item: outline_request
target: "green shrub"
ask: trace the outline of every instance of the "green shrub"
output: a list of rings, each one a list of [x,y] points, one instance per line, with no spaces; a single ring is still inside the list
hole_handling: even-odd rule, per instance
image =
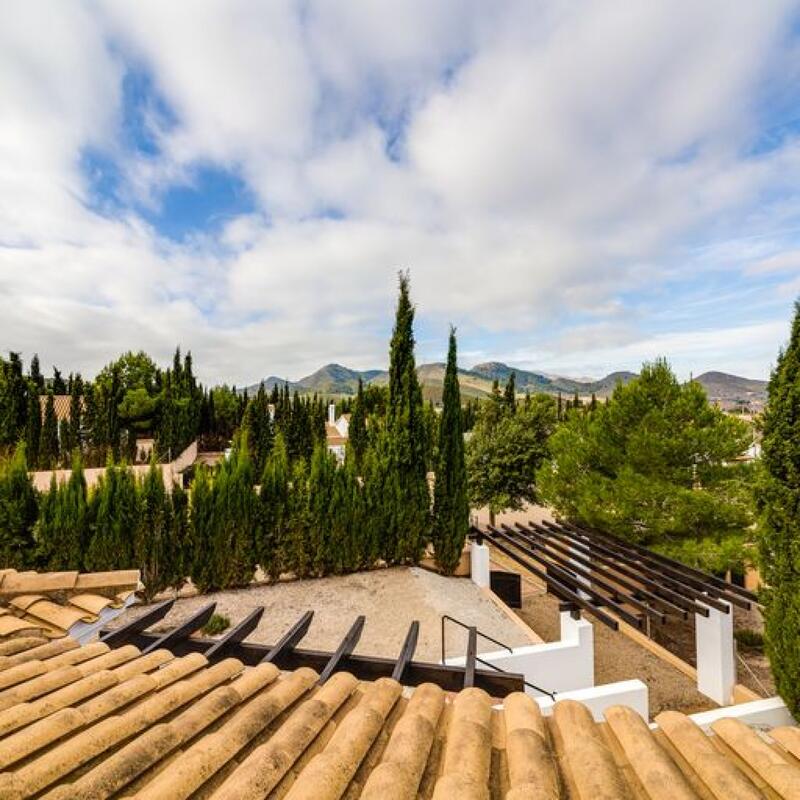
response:
[[[214,636],[220,634],[230,627],[230,620],[227,616],[214,613],[204,627],[202,629],[203,634],[207,636]]]
[[[761,650],[764,646],[764,638],[761,632],[751,629],[742,629],[734,631],[734,637],[738,644],[744,648]]]

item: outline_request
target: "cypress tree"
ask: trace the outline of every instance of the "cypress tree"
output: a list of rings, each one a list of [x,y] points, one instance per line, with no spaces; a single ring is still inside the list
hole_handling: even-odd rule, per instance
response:
[[[36,391],[29,392],[25,435],[26,447],[26,458],[28,466],[33,470],[37,469],[40,465],[39,451],[42,425],[40,399]]]
[[[512,413],[514,413],[516,409],[516,375],[513,370],[510,375],[504,391],[504,401],[508,409]]]
[[[0,563],[5,568],[21,569],[34,566],[35,554],[34,528],[36,524],[38,513],[37,494],[28,475],[24,444],[19,444],[15,450],[13,457],[0,467]]]
[[[31,381],[35,388],[37,394],[44,394],[45,383],[44,378],[41,372],[38,354],[35,353],[31,360],[29,375]]]
[[[408,273],[401,273],[399,277],[399,295],[390,350],[389,381],[389,402],[387,420],[387,430],[389,438],[392,470],[390,492],[385,499],[393,505],[391,537],[396,541],[396,550],[393,557],[399,561],[416,563],[423,554],[430,516],[430,496],[426,475],[425,450],[426,446],[422,395],[415,367],[413,326],[414,308],[410,299]]]
[[[757,495],[761,514],[760,527],[760,564],[765,585],[762,596],[765,607],[765,634],[766,648],[778,691],[793,715],[800,715],[800,561],[797,544],[800,539],[800,301],[795,306],[795,313],[788,345],[779,355],[768,386],[768,402],[763,419],[762,461],[763,475]]]
[[[190,573],[192,562],[194,556],[189,518],[189,495],[179,484],[175,484],[170,495],[171,507],[172,539],[175,549],[175,567],[173,572],[175,589],[180,589]]]
[[[394,475],[390,442],[385,428],[376,422],[370,434],[370,442],[364,459],[363,472],[363,502],[365,519],[364,534],[366,540],[364,547],[370,565],[379,559],[389,563],[395,559],[397,544],[393,505]]]
[[[79,372],[75,377],[72,383],[70,402],[70,440],[74,449],[82,450],[83,403],[82,405],[83,385],[83,381]]]
[[[18,353],[10,352],[8,362],[2,361],[2,368],[0,376],[0,444],[15,446],[25,430],[26,419],[28,408],[28,383],[23,374],[23,366]]]
[[[41,558],[47,568],[55,571],[70,570],[83,570],[87,565],[85,559],[90,532],[89,527],[90,522],[86,483],[81,461],[77,457],[73,462],[71,475],[65,484],[58,485],[54,474],[51,480],[50,490],[43,501],[38,530],[38,541]]]
[[[53,370],[54,374],[52,385],[52,392],[56,395],[62,395],[67,394],[67,386],[59,370],[54,366]]]
[[[44,419],[41,430],[39,449],[39,456],[40,464],[43,469],[53,469],[58,465],[59,453],[58,423],[55,412],[53,391],[48,392],[45,408]]]
[[[210,472],[204,465],[199,465],[191,488],[189,513],[192,544],[192,558],[189,573],[196,588],[203,593],[213,588],[217,588],[221,585],[216,579],[217,572],[216,554],[213,548],[214,536],[215,515],[213,490]]]
[[[298,459],[292,465],[291,478],[291,490],[289,496],[289,509],[285,552],[287,560],[287,568],[294,573],[296,577],[306,577],[312,573],[314,554],[310,547],[311,541],[311,534],[309,516],[309,478],[307,465],[305,459]]]
[[[357,470],[361,469],[365,452],[368,444],[366,422],[366,411],[363,388],[363,382],[359,377],[357,393],[349,426],[349,442]]]
[[[259,499],[259,524],[260,538],[255,545],[260,567],[274,582],[285,569],[288,525],[289,527],[290,477],[288,453],[283,435],[279,432],[276,436],[272,450],[267,458],[262,478]]]
[[[148,603],[158,594],[181,579],[181,567],[177,545],[175,540],[170,499],[165,488],[162,471],[152,462],[142,482],[137,484],[137,491],[140,513],[134,536],[134,562],[140,571],[145,589],[145,599]]]
[[[88,568],[95,571],[133,568],[136,562],[134,556],[134,539],[141,523],[140,495],[135,477],[130,469],[109,463],[105,473],[100,479],[93,493],[94,526],[86,558]]]
[[[334,483],[337,468],[335,458],[324,444],[317,444],[313,454],[308,482],[309,504],[309,531],[310,535],[309,548],[313,561],[313,571],[318,574],[326,574],[333,570],[336,564],[341,563],[341,543],[334,540],[332,526],[332,516],[334,512],[332,506]]]
[[[436,472],[432,537],[437,564],[445,574],[452,574],[458,564],[467,534],[469,522],[469,509],[465,461],[462,413],[458,378],[455,330],[451,328],[443,392],[443,408],[439,431],[438,464]]]

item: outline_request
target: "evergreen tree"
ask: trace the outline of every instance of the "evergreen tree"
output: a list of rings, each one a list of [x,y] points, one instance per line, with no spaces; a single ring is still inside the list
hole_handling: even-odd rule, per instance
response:
[[[34,354],[31,360],[29,376],[37,394],[44,394],[45,384],[44,377],[41,372],[38,354]]]
[[[19,444],[15,450],[13,457],[0,466],[0,563],[5,568],[11,568],[19,570],[34,566],[35,554],[34,529],[38,514],[37,494],[28,475],[24,444]]]
[[[800,301],[795,306],[795,313],[788,346],[780,353],[768,387],[768,403],[763,418],[762,463],[763,467],[757,493],[760,516],[760,566],[765,585],[761,595],[765,606],[765,631],[766,649],[778,691],[793,715],[800,715],[800,555],[797,550],[800,539]]]
[[[58,421],[55,412],[53,392],[48,392],[45,408],[44,418],[41,430],[39,449],[39,456],[40,466],[44,469],[53,469],[58,465],[59,455]]]
[[[74,448],[82,452],[83,414],[83,382],[79,372],[73,379],[71,383],[70,402],[69,434],[70,448],[70,453]]]
[[[297,459],[292,465],[291,491],[289,497],[289,509],[285,552],[288,570],[294,573],[296,577],[308,577],[312,572],[315,553],[311,550],[311,543],[312,539],[309,516],[309,477],[307,464],[304,459]]]
[[[467,534],[469,523],[469,509],[464,449],[464,440],[460,391],[458,379],[455,330],[451,328],[443,391],[443,409],[439,429],[438,463],[436,473],[432,538],[437,563],[444,574],[452,574],[458,564]]]
[[[361,469],[365,452],[368,444],[366,421],[366,410],[362,379],[359,376],[358,388],[349,426],[349,442],[357,470]]]
[[[267,397],[262,385],[255,396],[248,404],[242,423],[242,427],[247,433],[247,439],[252,455],[254,473],[260,476],[263,472],[265,463],[273,445],[274,431]]]
[[[557,420],[560,421],[563,417],[563,403],[561,391],[559,391],[557,398]]]
[[[63,395],[67,394],[67,387],[60,371],[54,366],[53,370],[54,374],[52,385],[52,392],[56,395]]]
[[[171,503],[172,542],[175,548],[175,567],[173,573],[174,582],[172,584],[176,589],[180,589],[190,572],[194,556],[189,517],[189,495],[180,484],[174,484],[170,495]]]
[[[425,450],[426,446],[422,397],[415,366],[413,329],[414,309],[410,299],[408,274],[401,273],[399,277],[399,295],[390,350],[389,381],[389,402],[387,420],[387,429],[390,445],[392,472],[387,501],[393,505],[391,537],[397,542],[394,558],[400,561],[416,563],[422,555],[430,519],[430,495],[426,475]]]
[[[196,471],[190,494],[190,507],[189,511],[192,546],[192,555],[190,576],[196,588],[203,593],[222,585],[217,577],[218,571],[215,547],[215,511],[212,481],[209,469],[202,464]]]
[[[397,529],[394,517],[393,499],[395,472],[392,460],[391,445],[385,427],[379,424],[376,419],[374,426],[370,433],[370,442],[365,456],[363,469],[365,518],[364,533],[366,540],[365,549],[369,554],[370,565],[378,558],[388,563],[394,561],[397,550]]]
[[[73,462],[70,477],[65,483],[58,485],[54,474],[51,480],[50,490],[43,499],[37,534],[40,557],[47,569],[58,571],[69,570],[83,570],[87,565],[85,561],[87,546],[90,535],[90,521],[86,482],[81,461],[77,457]]]
[[[22,363],[18,353],[10,352],[8,361],[0,360],[0,445],[15,446],[20,438],[24,435],[28,408],[28,383],[23,374]]]
[[[100,479],[94,490],[92,500],[94,522],[93,531],[86,558],[87,566],[90,570],[99,571],[134,568],[136,561],[134,554],[134,541],[141,524],[141,513],[140,494],[134,474],[130,469],[109,462],[105,473]]]
[[[165,488],[162,471],[152,462],[142,482],[137,487],[139,506],[139,518],[134,537],[134,562],[140,571],[145,590],[144,596],[146,602],[150,602],[155,596],[168,587],[175,585],[182,579],[178,543],[175,539],[170,498]]]
[[[39,449],[40,445],[42,424],[40,399],[38,394],[33,390],[28,397],[28,409],[26,417],[26,427],[25,434],[27,463],[31,470],[35,470],[40,466]]]
[[[597,408],[597,401],[596,396],[594,392],[592,392],[589,410],[593,413]]]
[[[283,435],[279,432],[276,436],[272,450],[267,458],[262,478],[259,499],[259,526],[260,536],[256,544],[256,551],[260,567],[274,582],[286,568],[289,516],[290,471],[288,455]]]
[[[516,409],[516,374],[513,370],[510,375],[504,391],[504,401],[509,410],[513,413]]]
[[[333,508],[332,503],[335,478],[337,469],[335,456],[329,452],[325,444],[318,444],[314,451],[311,463],[308,485],[309,503],[309,552],[312,559],[313,571],[320,576],[330,572],[342,561],[341,542],[334,540],[332,525]]]

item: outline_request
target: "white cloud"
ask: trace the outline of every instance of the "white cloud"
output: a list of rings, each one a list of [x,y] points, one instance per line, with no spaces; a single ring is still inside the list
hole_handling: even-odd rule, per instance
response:
[[[790,128],[757,155],[754,146],[773,123],[767,105],[791,108],[797,49],[785,33],[790,3],[733,4],[713,1],[677,11],[674,4],[417,2],[259,3],[240,0],[70,4],[43,1],[7,3],[0,14],[0,327],[6,345],[90,373],[121,349],[145,347],[164,359],[177,342],[193,349],[204,378],[251,381],[268,372],[297,376],[331,359],[370,367],[384,362],[397,268],[410,267],[422,324],[435,331],[451,320],[460,326],[464,352],[527,356],[585,374],[592,364],[637,367],[639,359],[673,351],[680,364],[765,373],[779,337],[775,313],[788,314],[792,275],[776,290],[763,276],[797,270],[799,148]],[[125,197],[157,209],[165,187],[188,179],[198,163],[237,171],[260,205],[215,236],[201,231],[183,246],[165,240],[131,210],[109,219],[94,212],[80,156],[93,146],[119,160]],[[147,70],[176,124],[152,126],[162,151],[156,156],[131,153],[121,143],[123,75],[131,67]],[[709,327],[696,299],[707,286],[717,323]],[[671,315],[695,333],[663,333]],[[732,276],[724,299],[714,283],[719,272]],[[686,286],[691,286],[694,320],[687,320]]]

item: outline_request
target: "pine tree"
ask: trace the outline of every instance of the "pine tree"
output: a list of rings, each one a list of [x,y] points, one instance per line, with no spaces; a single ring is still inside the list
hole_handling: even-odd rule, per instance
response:
[[[469,522],[469,506],[468,502],[461,403],[457,367],[457,356],[455,330],[451,328],[449,342],[448,357],[443,390],[443,408],[439,431],[438,463],[436,474],[432,536],[436,560],[441,570],[446,574],[452,574],[458,564],[467,534]]]
[[[53,392],[48,392],[43,423],[41,429],[39,449],[39,460],[43,469],[53,469],[57,466],[59,458],[59,447],[58,424],[55,412]]]
[[[800,715],[800,559],[796,545],[800,539],[800,301],[795,306],[795,314],[788,346],[780,353],[768,387],[768,401],[763,420],[762,458],[763,474],[757,494],[760,513],[760,564],[765,587],[761,595],[765,606],[765,632],[766,648],[778,691],[793,715]]]
[[[362,379],[360,377],[358,383],[358,388],[349,426],[349,442],[357,470],[361,469],[365,452],[368,444],[366,421],[366,411]]]
[[[393,505],[391,537],[397,542],[394,558],[400,561],[416,563],[422,555],[430,518],[430,496],[426,476],[425,453],[425,434],[422,395],[415,367],[413,330],[414,310],[410,299],[408,274],[401,273],[399,277],[399,295],[390,350],[389,383],[389,402],[387,420],[387,429],[390,447],[392,471],[387,501]]]
[[[13,568],[18,570],[34,566],[35,554],[34,528],[37,520],[38,512],[37,494],[28,475],[24,444],[19,444],[15,450],[13,457],[0,467],[0,563],[5,568]]]

